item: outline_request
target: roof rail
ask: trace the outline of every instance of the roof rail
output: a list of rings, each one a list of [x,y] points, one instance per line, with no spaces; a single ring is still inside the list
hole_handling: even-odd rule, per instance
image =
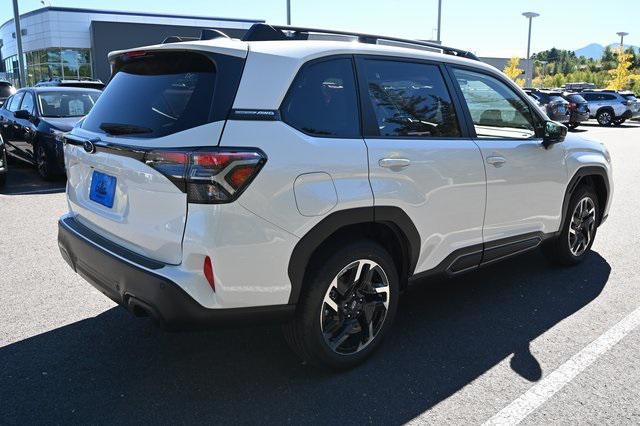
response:
[[[319,29],[303,27],[272,25],[261,23],[257,23],[252,25],[242,39],[244,41],[295,40],[307,40],[310,33],[356,37],[360,43],[378,44],[378,41],[386,41],[424,47],[441,50],[445,54],[457,56],[475,60],[479,60],[475,54],[464,50],[441,45],[435,42],[422,41],[385,36],[343,31]]]

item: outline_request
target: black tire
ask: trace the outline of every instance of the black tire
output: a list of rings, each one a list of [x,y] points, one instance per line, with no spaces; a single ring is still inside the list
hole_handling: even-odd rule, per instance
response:
[[[362,362],[378,348],[390,328],[396,313],[399,294],[399,279],[394,262],[385,249],[373,241],[365,240],[346,245],[333,253],[327,252],[326,256],[320,256],[319,261],[309,274],[299,301],[294,319],[283,327],[285,338],[292,349],[303,359],[312,365],[333,370],[342,370],[354,367]],[[356,306],[359,314],[347,321],[346,315],[347,305],[353,310],[353,303],[340,303],[339,314],[325,303],[325,295],[334,294],[331,285],[336,276],[358,260],[374,261],[385,273],[388,283],[387,304],[386,315],[380,318],[383,307],[379,301],[366,303],[377,304],[377,308],[370,308],[368,316],[378,320],[370,320],[371,325],[376,321],[377,332],[370,333],[374,326],[366,327],[366,305]],[[333,319],[334,331],[347,330],[347,324],[357,323],[357,328],[352,325],[350,331],[359,331],[359,333],[342,333],[343,336],[350,336],[342,344],[359,345],[354,353],[338,353],[342,345],[333,350],[325,337],[321,323],[327,319],[330,323]],[[379,295],[374,291],[368,294],[376,299]],[[344,287],[348,287],[351,280],[346,280]],[[338,301],[341,294],[335,293]],[[332,332],[327,332],[329,340]],[[335,341],[340,333],[336,333]],[[369,339],[370,334],[375,337]]]
[[[568,123],[568,125],[567,125],[569,129],[574,130],[577,128],[578,128],[579,124],[577,123]]]
[[[618,120],[614,120],[614,124],[617,126],[619,126],[623,124],[626,120],[627,119],[616,119]]]
[[[597,112],[596,117],[597,122],[602,126],[611,126],[613,122],[614,118],[614,116],[613,111],[612,111],[608,109],[604,109]]]
[[[590,251],[596,236],[598,226],[601,219],[601,212],[597,196],[593,188],[587,185],[581,185],[575,190],[570,199],[565,216],[564,224],[559,236],[547,242],[544,247],[544,251],[547,257],[552,263],[563,266],[571,266],[581,263]],[[587,198],[590,200],[595,210],[593,214],[593,228],[590,234],[590,238],[583,250],[578,253],[573,253],[569,235],[572,229],[574,237],[576,234],[576,222],[572,219],[579,203]],[[580,221],[581,225],[587,224],[588,220]],[[578,234],[587,235],[586,232],[578,231]]]
[[[36,165],[37,171],[41,178],[47,181],[53,180],[57,176],[54,172],[54,167],[46,149],[40,143],[36,143],[34,147],[34,154]]]
[[[1,173],[0,174],[0,188],[3,188],[5,186],[6,182],[6,171]]]

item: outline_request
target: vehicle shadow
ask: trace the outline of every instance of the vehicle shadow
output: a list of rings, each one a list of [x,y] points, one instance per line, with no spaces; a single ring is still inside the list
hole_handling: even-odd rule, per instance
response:
[[[581,266],[567,269],[551,268],[539,252],[534,252],[456,279],[415,285],[403,297],[392,335],[367,363],[351,371],[337,374],[324,372],[303,364],[288,350],[277,326],[178,334],[161,332],[147,319],[135,319],[121,308],[113,308],[101,314],[0,348],[0,423],[206,423],[218,421],[238,423],[374,423],[399,424],[409,420],[452,395],[509,356],[513,372],[533,382],[542,377],[541,367],[529,350],[529,342],[594,300],[607,284],[611,266],[598,253],[591,253]],[[80,299],[68,303],[82,303]]]
[[[0,194],[9,195],[24,195],[45,194],[60,193],[65,192],[65,186],[66,178],[62,176],[51,181],[44,181],[38,174],[34,167],[15,160],[9,162],[9,171],[7,175],[7,181],[5,186],[0,189]]]
[[[597,122],[593,121],[595,122],[584,122],[580,123],[580,127],[598,127],[614,129],[636,129],[640,126],[640,122],[630,122],[628,121],[620,125],[614,125],[606,127],[604,126],[600,126]]]

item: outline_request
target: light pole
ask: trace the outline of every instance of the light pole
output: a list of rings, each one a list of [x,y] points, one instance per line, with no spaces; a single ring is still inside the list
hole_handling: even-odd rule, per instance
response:
[[[628,35],[630,33],[624,32],[617,32],[617,35],[620,36],[620,45],[621,51],[624,51],[624,47],[623,40],[624,42],[624,37]]]
[[[287,0],[286,5],[287,3],[287,25],[291,25],[291,0]]]
[[[438,18],[437,31],[437,41],[440,45],[441,43],[441,18],[442,4],[442,0],[438,0]]]
[[[20,87],[24,87],[25,79],[25,71],[23,53],[22,40],[22,36],[20,23],[18,3],[17,0],[13,0],[13,6],[15,29],[16,38],[17,46],[17,52],[19,68],[19,74],[18,83]]]
[[[525,85],[527,86],[531,86],[532,76],[533,72],[533,68],[530,59],[531,32],[532,28],[532,19],[536,17],[541,16],[537,13],[533,12],[526,12],[521,15],[529,19],[528,37],[527,50],[527,68],[529,72],[527,73]]]

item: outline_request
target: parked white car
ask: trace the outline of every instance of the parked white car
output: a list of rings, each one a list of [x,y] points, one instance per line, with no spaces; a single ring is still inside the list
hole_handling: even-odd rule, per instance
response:
[[[336,369],[352,367],[371,354],[391,328],[401,291],[412,281],[437,274],[456,275],[544,245],[551,260],[568,266],[584,260],[609,209],[613,188],[609,155],[603,145],[566,134],[565,126],[549,121],[529,97],[503,74],[464,51],[417,42],[365,35],[256,24],[241,41],[224,37],[165,44],[112,53],[114,76],[86,119],[66,137],[65,150],[69,212],[59,221],[59,247],[70,266],[105,294],[137,315],[150,315],[164,326],[176,328],[267,320],[282,321],[290,346],[308,362]],[[330,34],[335,40],[312,40],[320,33]]]

